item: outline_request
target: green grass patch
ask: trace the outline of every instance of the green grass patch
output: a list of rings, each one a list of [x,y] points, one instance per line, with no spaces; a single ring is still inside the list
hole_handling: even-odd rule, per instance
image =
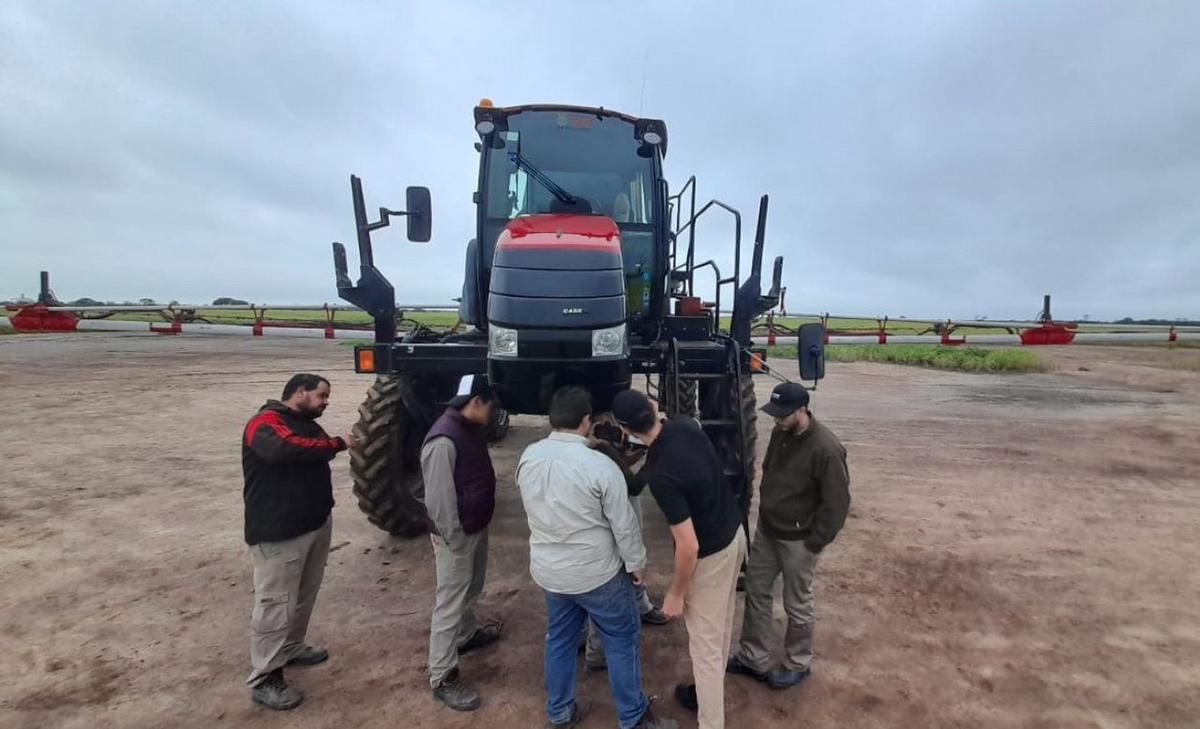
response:
[[[1044,372],[1051,368],[1039,357],[1029,350],[1013,348],[990,348],[963,346],[922,345],[830,345],[825,348],[827,362],[847,362],[868,361],[976,373],[1013,372]],[[769,357],[776,359],[795,359],[797,351],[795,346],[779,346],[770,349]]]
[[[277,323],[306,324],[314,326],[323,326],[327,316],[324,311],[277,309],[268,309],[264,317],[264,322]],[[195,314],[214,324],[231,325],[252,325],[256,319],[250,310],[215,310],[197,309]],[[427,326],[445,328],[452,327],[458,320],[457,312],[418,312],[406,313],[406,317]],[[369,326],[373,320],[367,313],[360,311],[337,311],[334,319],[335,325],[349,324],[363,326]],[[119,312],[108,318],[112,320],[159,322],[165,321],[157,312]]]

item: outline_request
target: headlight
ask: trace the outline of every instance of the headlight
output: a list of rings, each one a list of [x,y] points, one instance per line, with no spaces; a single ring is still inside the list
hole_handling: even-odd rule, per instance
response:
[[[592,331],[592,357],[625,355],[626,346],[626,330],[625,323],[614,327]]]
[[[494,325],[489,325],[489,355],[499,357],[516,357],[518,353],[518,331]]]

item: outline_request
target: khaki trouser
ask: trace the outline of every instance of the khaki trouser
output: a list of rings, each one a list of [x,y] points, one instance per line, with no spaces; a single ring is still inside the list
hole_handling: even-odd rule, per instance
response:
[[[321,527],[286,541],[258,543],[249,548],[252,563],[255,595],[251,621],[251,656],[252,670],[247,680],[248,685],[255,686],[274,670],[282,667],[303,647],[309,621],[322,580],[330,545],[331,516]]]
[[[773,625],[774,586],[781,572],[783,577],[783,606],[788,619],[784,645],[783,666],[791,670],[804,671],[810,668],[813,658],[814,597],[812,585],[815,570],[819,557],[805,548],[802,541],[781,540],[770,537],[759,528],[751,548],[745,579],[745,610],[740,642],[739,661],[758,672],[769,669],[770,653],[768,642],[771,638]]]
[[[435,605],[432,612],[429,654],[430,684],[436,688],[457,665],[458,647],[472,637],[477,627],[475,607],[484,586],[487,566],[488,534],[486,529],[464,537],[465,548],[459,553],[452,552],[440,535],[431,535],[435,558],[436,582]]]
[[[739,528],[733,541],[723,550],[698,560],[685,601],[684,616],[688,634],[690,654],[699,705],[698,726],[702,729],[720,729],[724,727],[724,679],[730,650],[738,573],[746,555],[746,539],[744,530]]]

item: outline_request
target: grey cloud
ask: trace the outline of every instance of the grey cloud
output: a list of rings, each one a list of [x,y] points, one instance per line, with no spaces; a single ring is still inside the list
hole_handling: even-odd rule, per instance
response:
[[[395,280],[401,300],[447,300],[459,292],[464,242],[472,236],[475,163],[469,108],[483,95],[504,103],[544,101],[598,105],[665,118],[672,132],[668,169],[675,187],[696,172],[704,197],[717,196],[742,208],[748,236],[759,193],[772,194],[768,255],[784,254],[791,310],[922,316],[1029,316],[1050,291],[1062,315],[1200,317],[1200,209],[1193,203],[1200,184],[1200,43],[1200,7],[1190,3],[848,3],[701,5],[688,4],[460,3],[381,5],[300,3],[214,4],[15,2],[0,19],[0,245],[0,294],[30,292],[40,268],[52,269],[60,295],[207,299],[220,295],[316,302],[334,299],[328,242],[352,238],[347,174],[362,174],[371,206],[400,202],[405,184],[428,184],[434,192],[435,243],[410,246],[396,230],[379,235],[377,262]],[[701,227],[700,253],[731,267],[727,222],[715,219]]]

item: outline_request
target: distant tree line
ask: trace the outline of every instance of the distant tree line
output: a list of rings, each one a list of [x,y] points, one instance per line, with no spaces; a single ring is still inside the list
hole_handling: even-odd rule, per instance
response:
[[[1196,320],[1189,320],[1181,318],[1175,319],[1135,319],[1127,317],[1112,323],[1119,324],[1156,325],[1163,326],[1200,326],[1200,321]]]
[[[123,301],[107,300],[99,300],[89,297],[82,297],[64,303],[70,306],[88,307],[99,306],[177,306],[181,303],[175,299],[166,304],[161,304],[152,298],[142,298],[136,301],[128,300]],[[228,297],[219,297],[212,301],[213,306],[229,305],[248,306],[249,302],[240,299]],[[11,305],[25,305],[35,303],[34,299],[24,295],[15,298],[0,300],[0,306]]]

